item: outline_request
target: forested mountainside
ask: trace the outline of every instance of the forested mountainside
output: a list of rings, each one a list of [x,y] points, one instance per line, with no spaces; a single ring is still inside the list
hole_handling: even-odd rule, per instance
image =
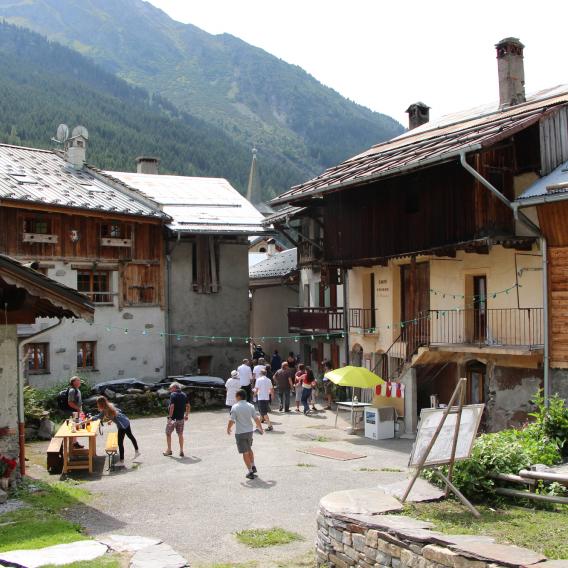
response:
[[[157,155],[162,159],[161,171],[187,175],[226,177],[242,192],[246,187],[251,158],[250,148],[234,140],[221,130],[179,110],[165,99],[128,84],[74,51],[52,42],[31,31],[0,23],[0,142],[45,148],[53,147],[52,138],[59,123],[65,122],[71,127],[81,123],[91,132],[87,155],[88,162],[100,168],[130,171],[135,169],[134,157],[143,154]],[[285,187],[302,179],[302,171],[280,165],[274,158],[263,157],[260,175],[266,174],[266,187]]]
[[[290,180],[301,181],[372,145],[403,132],[402,126],[391,118],[353,103],[319,82],[300,68],[285,62],[228,34],[212,35],[192,25],[177,22],[149,3],[141,0],[0,0],[0,18],[30,28],[91,58],[108,71],[169,100],[179,109],[222,131],[232,139],[250,149],[253,145],[259,148],[259,161],[274,160],[289,173]],[[272,179],[271,167],[265,164],[263,186],[268,195],[287,189],[280,180]]]

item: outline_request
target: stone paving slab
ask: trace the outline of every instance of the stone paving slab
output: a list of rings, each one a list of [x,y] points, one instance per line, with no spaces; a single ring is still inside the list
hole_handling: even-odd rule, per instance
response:
[[[346,461],[365,458],[367,456],[364,454],[357,454],[349,452],[342,451],[329,448],[317,447],[311,447],[307,448],[300,449],[297,451],[304,453],[341,461]]]
[[[433,523],[399,515],[390,515],[386,514],[376,515],[371,515],[353,514],[349,516],[357,522],[363,524],[369,528],[378,529],[389,532],[396,532],[400,529],[429,529],[434,527]]]
[[[445,491],[444,491],[421,478],[416,480],[416,481],[407,499],[408,502],[420,502],[433,501],[441,499],[445,496]],[[401,499],[405,492],[411,480],[407,479],[387,484],[382,484],[378,485],[378,488],[387,494],[397,498],[397,499]]]
[[[446,545],[457,545],[457,546],[469,544],[493,544],[496,540],[492,537],[481,535],[449,535],[436,533],[433,539],[434,543]]]
[[[130,564],[130,568],[184,568],[189,566],[188,562],[172,548],[168,545],[163,543],[156,545],[150,546],[137,551],[131,559]]]
[[[19,564],[28,568],[36,568],[51,564],[60,566],[75,562],[93,560],[104,555],[108,550],[107,546],[96,541],[90,540],[85,540],[66,544],[58,545],[32,550],[22,550],[0,553],[0,560]]]
[[[377,489],[356,489],[352,490],[338,491],[327,495],[322,498],[320,502],[320,506],[333,515],[357,514],[368,515],[378,515],[389,512],[396,511],[401,511],[403,507],[400,502],[393,497]]]
[[[500,563],[504,565],[513,567],[526,566],[530,566],[546,560],[545,556],[532,550],[512,545],[508,545],[483,542],[463,542],[457,545],[453,545],[451,548],[456,551],[478,559]]]
[[[547,561],[539,563],[535,566],[536,565],[531,565],[531,568],[534,566],[534,568],[568,568],[568,560],[547,560]],[[522,567],[525,568],[525,566]]]
[[[159,539],[149,538],[140,536],[122,535],[112,535],[112,534],[97,538],[100,541],[114,551],[120,553],[124,552],[131,553],[136,552],[147,547],[157,545],[163,542]]]

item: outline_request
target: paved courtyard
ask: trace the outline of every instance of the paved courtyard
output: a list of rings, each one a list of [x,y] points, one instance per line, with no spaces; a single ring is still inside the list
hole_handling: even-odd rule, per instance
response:
[[[243,563],[255,561],[257,566],[271,566],[274,561],[289,562],[304,557],[312,550],[316,531],[315,517],[319,498],[333,491],[375,486],[379,483],[393,482],[404,479],[411,441],[399,439],[376,442],[346,432],[347,422],[340,416],[338,428],[334,428],[335,413],[323,411],[312,417],[293,412],[287,414],[273,413],[274,431],[253,437],[259,477],[252,482],[245,478],[246,471],[234,444],[234,437],[226,434],[227,412],[220,410],[193,413],[187,426],[186,457],[163,457],[165,418],[134,419],[132,427],[142,453],[137,463],[132,462],[133,448],[126,439],[126,469],[95,476],[84,484],[95,496],[89,506],[69,513],[95,536],[111,532],[161,538],[185,556],[193,566],[207,566],[217,563]],[[234,532],[248,528],[268,528],[275,526],[300,533],[304,538],[302,542],[262,549],[249,549],[234,538]],[[367,455],[362,459],[339,461],[302,453],[297,450],[315,446]],[[100,438],[97,445],[99,455],[103,453],[104,439]]]

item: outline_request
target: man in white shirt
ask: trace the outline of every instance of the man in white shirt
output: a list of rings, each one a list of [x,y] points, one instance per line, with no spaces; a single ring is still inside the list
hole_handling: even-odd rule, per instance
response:
[[[272,382],[266,375],[266,370],[260,370],[259,378],[256,381],[254,391],[256,393],[257,397],[259,413],[261,417],[261,421],[265,421],[267,424],[267,431],[272,431],[273,427],[269,418],[269,405],[270,397],[274,395],[274,390]]]
[[[266,370],[266,366],[265,359],[261,357],[258,361],[258,363],[253,369],[252,373],[255,381],[260,377],[261,371],[265,371]]]
[[[249,360],[244,358],[242,363],[237,369],[237,371],[241,388],[247,393],[247,401],[251,403],[251,384],[253,377],[251,369]]]

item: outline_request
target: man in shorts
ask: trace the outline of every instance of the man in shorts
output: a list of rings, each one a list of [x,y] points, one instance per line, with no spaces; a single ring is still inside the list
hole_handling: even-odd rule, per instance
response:
[[[274,390],[272,381],[267,377],[266,370],[261,370],[255,384],[254,391],[257,397],[258,407],[261,418],[261,422],[267,422],[267,431],[272,431],[273,427],[270,421],[269,414],[269,406],[271,397],[274,397]]]
[[[247,395],[246,390],[242,389],[236,392],[237,403],[231,408],[230,417],[227,427],[227,434],[231,435],[233,425],[235,425],[235,438],[238,451],[242,456],[248,471],[246,475],[247,479],[254,479],[257,472],[254,460],[254,454],[252,450],[254,426],[255,423],[260,434],[264,433],[259,417],[253,405],[247,402]]]
[[[188,400],[186,394],[181,391],[181,384],[174,382],[169,386],[170,395],[170,399],[168,419],[166,428],[167,450],[163,452],[164,456],[172,456],[172,435],[174,428],[178,436],[180,451],[179,456],[184,458],[184,437],[183,435],[185,423],[188,419],[190,410],[190,405]]]

